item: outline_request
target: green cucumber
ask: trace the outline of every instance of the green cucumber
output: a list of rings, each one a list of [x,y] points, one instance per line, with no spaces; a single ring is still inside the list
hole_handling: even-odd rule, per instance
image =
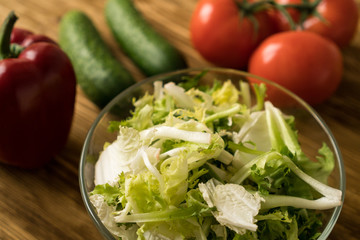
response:
[[[87,97],[99,107],[102,108],[119,93],[134,83],[136,83],[132,76],[120,62],[115,57],[102,38],[100,34],[89,17],[83,12],[76,10],[71,10],[63,16],[60,23],[59,36],[59,42],[60,46],[66,53],[69,57],[73,65],[76,74],[77,82]]]
[[[182,54],[161,35],[153,29],[151,25],[147,22],[141,13],[136,9],[132,0],[107,0],[105,7],[105,14],[107,23],[113,34],[113,35],[121,49],[146,76],[150,76],[188,67]]]

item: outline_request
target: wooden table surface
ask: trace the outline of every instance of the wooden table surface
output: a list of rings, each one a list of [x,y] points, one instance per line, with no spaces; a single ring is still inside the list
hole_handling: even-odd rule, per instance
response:
[[[45,166],[36,170],[23,170],[0,164],[0,240],[17,239],[31,240],[40,239],[102,239],[91,220],[86,211],[81,198],[78,182],[78,168],[81,151],[87,132],[100,110],[83,96],[82,92],[78,90],[72,129],[66,146],[61,153]],[[316,108],[333,132],[340,146],[346,167],[347,184],[344,208],[329,239],[343,240],[360,239],[360,88],[360,25],[351,45],[343,50],[344,62],[344,71],[342,83],[331,99]],[[54,39],[58,39],[58,26],[61,16],[70,9],[80,9],[87,13],[93,20],[106,41],[112,48],[117,49],[114,41],[105,23],[103,12],[104,0],[0,0],[0,22],[4,19],[12,9],[20,17],[15,26],[26,28],[35,32],[45,34]],[[154,27],[179,49],[185,56],[190,67],[209,66],[192,47],[190,43],[188,27],[191,15],[197,0],[135,0],[137,7]],[[143,77],[125,56],[116,50],[116,55],[134,75],[139,80]],[[357,1],[360,6],[360,0]]]

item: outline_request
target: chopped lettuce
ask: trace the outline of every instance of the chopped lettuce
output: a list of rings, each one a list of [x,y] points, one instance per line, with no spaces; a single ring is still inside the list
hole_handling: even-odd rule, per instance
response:
[[[239,234],[244,234],[246,230],[257,231],[257,226],[254,217],[257,215],[260,208],[260,203],[261,199],[258,193],[252,194],[247,191],[243,186],[236,184],[220,184],[212,179],[207,182],[199,184],[199,189],[209,207],[216,207],[216,211],[212,212],[216,219],[221,225],[225,225]]]
[[[227,80],[227,81],[223,83],[222,87],[214,91],[211,96],[212,96],[213,101],[215,106],[230,106],[238,102],[239,98],[239,93],[240,93],[230,80]]]
[[[329,209],[341,205],[341,191],[326,185],[329,176],[334,168],[334,157],[330,148],[324,143],[318,151],[318,156],[312,156],[316,161],[311,160],[304,152],[298,139],[293,117],[285,115],[269,102],[264,100],[266,92],[265,85],[253,85],[256,101],[252,102],[249,85],[240,80],[237,88],[231,79],[221,84],[216,79],[212,86],[196,86],[205,73],[193,78],[185,78],[181,85],[171,82],[164,84],[160,81],[154,82],[154,94],[146,94],[141,98],[133,100],[134,109],[130,117],[122,121],[111,121],[108,129],[119,134],[113,143],[106,143],[95,165],[95,187],[91,194],[90,198],[102,221],[112,234],[122,239],[237,239],[316,239],[319,235],[322,224],[320,210]]]

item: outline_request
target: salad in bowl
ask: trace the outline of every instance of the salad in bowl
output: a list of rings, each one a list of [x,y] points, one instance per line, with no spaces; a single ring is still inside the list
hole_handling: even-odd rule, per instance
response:
[[[249,74],[235,70],[211,68],[207,69],[189,69],[150,78],[133,86],[114,99],[101,113],[91,129],[85,143],[80,164],[80,187],[85,204],[96,225],[106,239],[283,239],[326,239],[338,218],[344,198],[344,175],[340,153],[329,129],[311,107],[291,93],[274,84],[289,100],[283,106],[273,104],[266,96],[266,90],[270,82]],[[252,78],[256,78],[258,83],[253,83]]]

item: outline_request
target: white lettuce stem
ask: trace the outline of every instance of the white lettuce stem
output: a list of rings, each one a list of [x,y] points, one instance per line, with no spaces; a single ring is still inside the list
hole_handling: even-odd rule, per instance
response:
[[[246,164],[242,167],[231,177],[230,182],[238,184],[241,184],[244,180],[250,176],[251,172],[251,167],[255,164],[260,161],[263,161],[267,159],[271,159],[283,157],[277,152],[268,152],[261,155],[259,156],[254,159]]]
[[[205,123],[207,123],[215,120],[218,119],[226,117],[233,115],[237,113],[241,110],[241,105],[239,104],[235,104],[234,106],[226,110],[218,112],[209,116],[205,118]]]
[[[210,144],[211,142],[211,133],[200,132],[183,130],[173,127],[163,126],[158,126],[141,131],[140,134],[141,136],[145,136],[153,131],[154,131],[154,135],[153,135],[155,139],[164,138],[176,139],[202,144]]]
[[[234,157],[232,154],[225,150],[222,150],[220,154],[216,159],[217,160],[227,165],[228,165],[233,161]]]
[[[169,209],[161,211],[145,213],[139,213],[127,215],[123,215],[115,216],[114,218],[117,223],[124,223],[135,222],[139,223],[150,222],[158,222],[174,220],[183,219],[187,219],[192,217],[196,215],[198,210],[196,207],[188,207],[190,208],[185,208],[183,209],[179,208]]]
[[[163,85],[162,81],[155,81],[154,84],[154,98],[157,100],[162,99],[164,95],[163,90]]]
[[[178,106],[181,107],[188,109],[192,109],[194,105],[194,103],[191,97],[185,93],[185,90],[181,87],[176,85],[172,82],[165,84],[164,87],[165,90],[168,95],[172,96]]]
[[[325,197],[320,198],[315,200],[310,200],[298,197],[289,196],[277,195],[268,195],[266,196],[261,196],[265,201],[261,203],[261,209],[269,209],[277,207],[288,206],[299,208],[313,209],[322,210],[330,209],[335,207],[341,205],[341,201],[339,201]]]
[[[159,182],[161,190],[162,189],[164,188],[164,182],[162,176],[158,170],[157,169],[157,168],[152,165],[146,152],[144,149],[141,149],[141,155],[143,159],[145,165],[148,169],[157,179]]]
[[[159,155],[161,156],[159,156],[161,160],[165,159],[167,157],[171,157],[177,155],[181,152],[186,150],[186,147],[177,147],[179,148],[175,148],[161,154]]]
[[[339,190],[322,183],[308,175],[299,168],[288,158],[283,156],[283,159],[292,172],[298,176],[301,179],[308,184],[314,189],[320,193],[330,201],[338,203],[341,202],[342,192]],[[244,166],[237,172],[234,175],[230,180],[231,182],[235,183],[240,184],[250,175],[251,171],[251,167],[259,161],[263,161],[267,159],[271,159],[281,157],[280,153],[274,152],[270,152],[260,156],[256,158]]]
[[[322,183],[315,179],[305,173],[293,163],[290,159],[286,158],[283,160],[285,160],[292,171],[300,178],[305,182],[307,183],[324,196],[331,200],[340,201],[342,195],[342,191],[339,190]]]
[[[251,106],[251,93],[250,86],[248,82],[240,81],[239,85],[240,83],[241,95],[244,103],[249,109]]]

